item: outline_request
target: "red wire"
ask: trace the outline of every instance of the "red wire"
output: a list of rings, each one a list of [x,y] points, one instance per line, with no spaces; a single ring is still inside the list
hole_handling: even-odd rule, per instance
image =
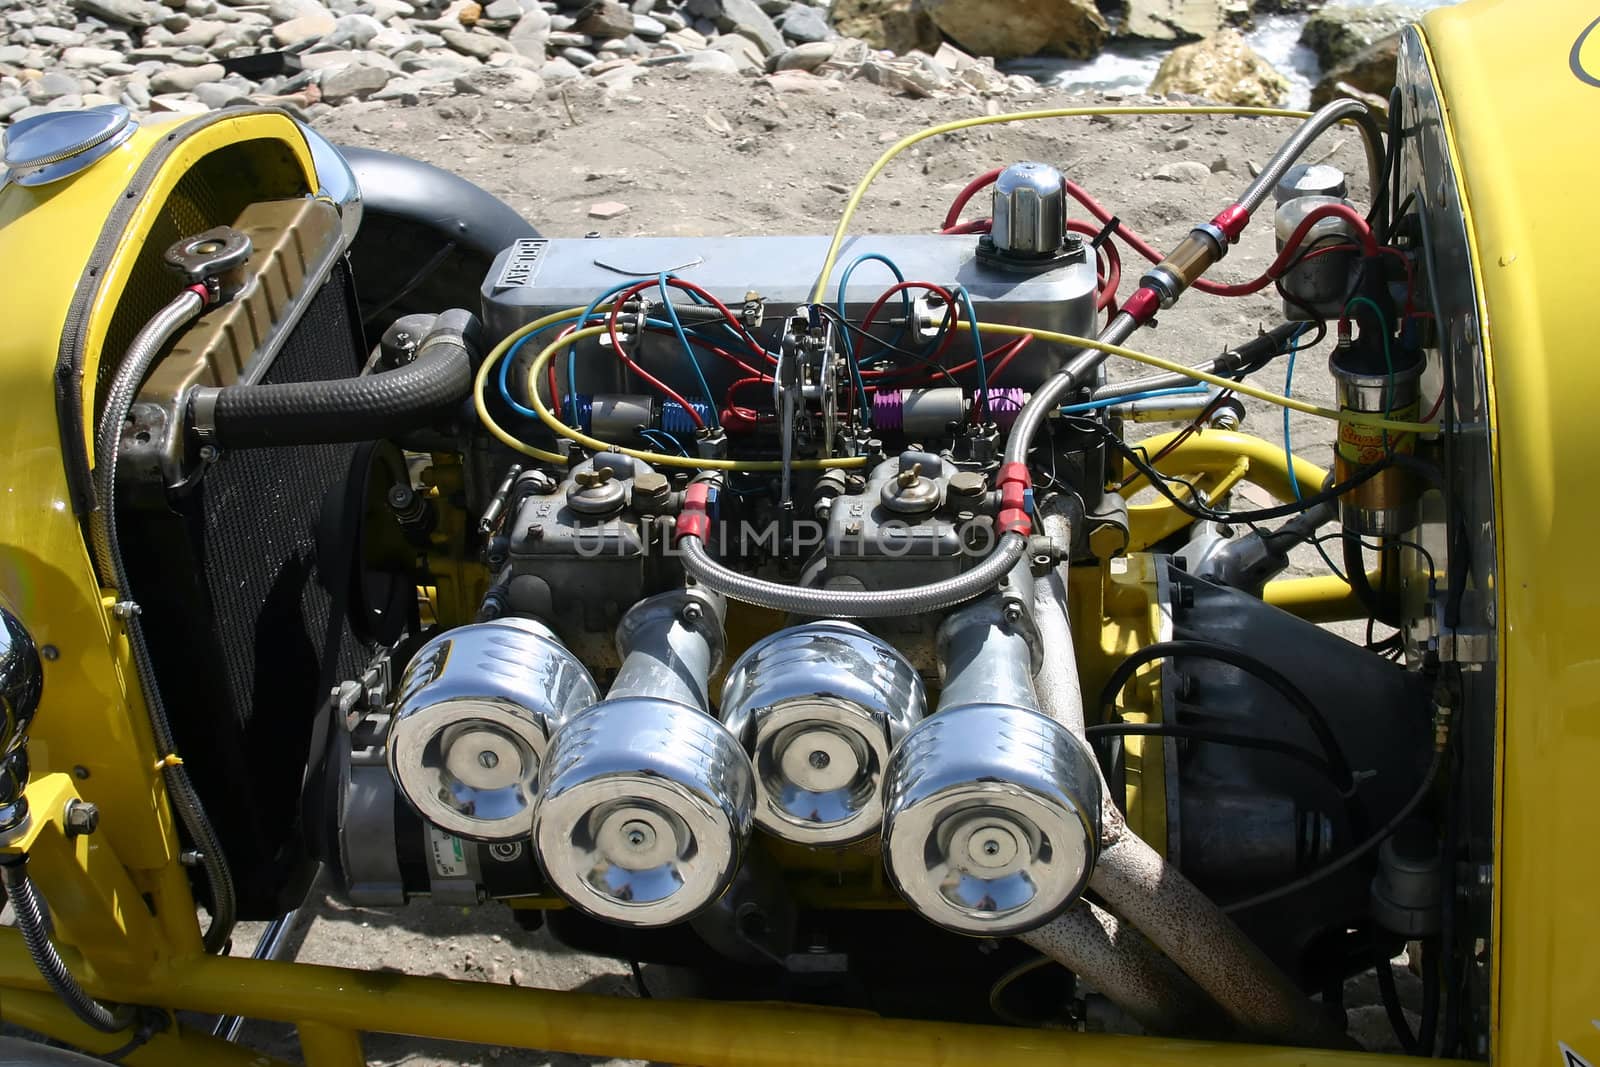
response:
[[[941,228],[944,232],[950,232],[957,224],[961,214],[974,195],[987,186],[995,182],[1003,171],[1003,168],[996,168],[979,175],[958,193],[947,213]],[[980,231],[964,231],[968,232],[982,232]]]
[[[1001,372],[1030,344],[1034,341],[1034,336],[1030,334],[1014,339],[1009,345],[998,346],[996,350],[986,355],[986,359],[997,354],[1006,348],[1010,348],[990,370],[986,384],[992,389]]]
[[[649,281],[625,291],[614,303],[607,322],[609,335],[616,355],[629,369],[667,398],[678,403],[694,423],[697,429],[704,429],[704,420],[693,406],[680,394],[651,374],[628,355],[618,333],[618,319],[622,308],[626,301],[646,289],[657,285],[656,281]]]
[[[858,328],[863,332],[869,329],[876,316],[891,297],[913,288],[926,290],[944,300],[952,320],[952,328],[959,315],[959,307],[952,293],[940,286],[928,282],[909,281],[897,283],[886,290],[871,307]],[[956,332],[953,328],[946,332],[939,346],[929,358],[936,361],[948,347]]]
[[[1340,217],[1350,222],[1356,229],[1367,254],[1376,256],[1380,250],[1364,218],[1343,204],[1314,208],[1297,228],[1266,274],[1246,283],[1228,284],[1197,279],[1192,288],[1215,295],[1228,296],[1248,295],[1260,291],[1277,278],[1273,268],[1280,269],[1295,252],[1314,223],[1328,217]],[[1079,185],[1069,180],[1066,184],[1067,190],[1087,210],[1103,223],[1109,224],[1114,216]],[[1161,262],[1163,255],[1119,221],[1114,231],[1141,255],[1153,263]]]
[[[777,364],[777,360],[747,331],[743,324],[731,311],[727,306],[711,293],[698,285],[676,278],[668,277],[667,281],[670,286],[701,296],[720,311],[731,327],[751,346],[754,351],[760,352],[769,363]]]

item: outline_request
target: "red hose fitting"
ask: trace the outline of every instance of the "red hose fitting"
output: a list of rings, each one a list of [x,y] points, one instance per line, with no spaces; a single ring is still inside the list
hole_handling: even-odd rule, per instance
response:
[[[1031,535],[1032,527],[1028,509],[1031,495],[1031,479],[1025,463],[1011,463],[1001,466],[996,485],[1000,491],[1000,509],[996,526],[1000,533],[1019,533],[1025,536]]]
[[[1212,220],[1212,224],[1219,228],[1226,236],[1230,244],[1237,243],[1244,229],[1250,220],[1250,212],[1241,204],[1235,203],[1222,211]]]
[[[711,524],[709,509],[711,487],[708,482],[692,482],[687,488],[681,511],[676,521],[675,540],[680,541],[687,537],[694,537],[708,543]]]
[[[1161,298],[1156,290],[1148,286],[1142,286],[1133,293],[1123,305],[1122,311],[1130,316],[1141,325],[1148,323],[1160,308]]]

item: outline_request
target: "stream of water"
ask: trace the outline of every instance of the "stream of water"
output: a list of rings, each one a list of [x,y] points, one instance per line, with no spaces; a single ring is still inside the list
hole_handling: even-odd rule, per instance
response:
[[[1142,91],[1149,86],[1171,46],[1159,44],[1118,44],[1090,60],[1073,60],[1044,57],[1031,57],[1002,64],[1007,72],[1025,74],[1053,87],[1090,89],[1125,88]],[[1307,15],[1256,15],[1253,29],[1245,35],[1248,44],[1290,80],[1291,88],[1287,106],[1304,107],[1321,72],[1315,55],[1298,40]],[[1431,8],[1448,6],[1457,0],[1382,0],[1387,3],[1419,14]],[[1341,0],[1342,7],[1376,7],[1380,0]]]

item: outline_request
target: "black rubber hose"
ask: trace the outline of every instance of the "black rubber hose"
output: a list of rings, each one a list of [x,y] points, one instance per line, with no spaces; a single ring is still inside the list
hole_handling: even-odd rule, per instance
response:
[[[1375,973],[1382,1003],[1393,1032],[1405,1053],[1416,1056],[1418,1047],[1417,1037],[1412,1032],[1400,999],[1391,960],[1382,943],[1382,936],[1375,931],[1373,936]]]
[[[120,1033],[134,1022],[136,1011],[128,1006],[107,1007],[88,994],[69,971],[49,937],[41,901],[26,871],[26,856],[0,864],[0,876],[14,911],[16,924],[28,951],[40,973],[50,987],[80,1020],[95,1030],[106,1033]]]
[[[469,346],[476,340],[477,320],[470,312],[457,309],[439,315],[412,362],[392,371],[333,381],[227,386],[215,391],[214,398],[200,394],[191,403],[191,416],[198,430],[209,429],[209,441],[225,449],[337,443],[376,440],[412,431],[455,409],[471,393],[472,361]]]
[[[1440,937],[1425,939],[1422,944],[1421,974],[1423,987],[1423,1000],[1421,1018],[1417,1041],[1416,1056],[1434,1057],[1437,1042],[1440,1004],[1441,998]]]

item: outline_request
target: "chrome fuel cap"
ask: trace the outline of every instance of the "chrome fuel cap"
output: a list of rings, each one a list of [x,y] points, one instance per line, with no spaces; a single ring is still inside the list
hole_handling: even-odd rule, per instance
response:
[[[58,111],[35,116],[16,123],[6,133],[3,159],[6,179],[28,187],[47,184],[79,173],[103,158],[130,137],[138,125],[127,108],[120,105],[104,105],[86,109]]]

